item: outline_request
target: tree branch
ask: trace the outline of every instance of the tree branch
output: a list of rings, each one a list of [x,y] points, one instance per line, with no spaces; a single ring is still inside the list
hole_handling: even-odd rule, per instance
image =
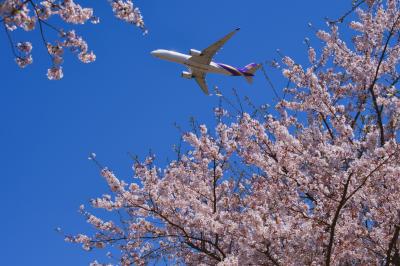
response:
[[[378,79],[379,70],[385,56],[391,37],[394,35],[396,26],[400,17],[400,13],[397,17],[390,30],[384,46],[384,48],[380,57],[378,63],[373,81],[369,87],[368,89],[371,95],[374,107],[377,117],[377,121],[380,131],[380,143],[382,147],[385,144],[384,129],[382,118],[382,110],[379,106],[377,102],[377,98],[375,93],[374,91],[374,87]]]
[[[351,178],[353,175],[353,173],[350,173],[345,184],[341,200],[337,208],[333,219],[330,228],[330,234],[329,243],[327,248],[327,252],[325,265],[328,266],[330,265],[332,252],[333,248],[335,232],[335,228],[340,214],[341,209],[343,208],[346,202],[346,197]]]
[[[326,119],[322,113],[320,113],[320,115],[328,131],[330,136],[333,141],[335,140],[335,138],[331,129],[329,125],[330,124],[328,124]]]
[[[353,5],[353,7],[343,15],[339,18],[335,20],[328,20],[327,18],[327,22],[331,24],[340,23],[342,23],[346,17],[350,15],[353,12],[362,4],[366,1],[365,0],[361,0],[360,2],[355,5]]]
[[[395,230],[387,251],[386,257],[386,261],[385,266],[389,266],[390,265],[392,261],[392,257],[391,254],[393,250],[396,246],[396,243],[399,236],[400,230],[400,224],[396,225],[395,226]]]

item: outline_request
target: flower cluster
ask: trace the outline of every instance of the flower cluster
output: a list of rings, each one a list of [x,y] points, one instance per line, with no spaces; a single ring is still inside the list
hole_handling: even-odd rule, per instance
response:
[[[36,3],[34,1],[20,0],[2,0],[0,3],[0,21],[4,23],[14,56],[15,60],[19,67],[23,68],[32,63],[33,61],[31,53],[32,46],[30,42],[19,43],[15,44],[12,36],[12,32],[18,29],[26,31],[34,30],[38,25],[39,31],[52,59],[52,65],[48,70],[47,75],[49,79],[61,79],[63,76],[62,67],[63,57],[63,48],[67,48],[76,53],[79,60],[85,63],[90,63],[95,61],[96,57],[94,53],[88,50],[88,46],[85,40],[76,34],[74,30],[66,31],[57,26],[50,24],[49,19],[55,16],[61,17],[62,21],[68,24],[84,24],[89,21],[94,24],[99,23],[99,18],[94,15],[94,9],[84,7],[72,0],[46,0]],[[143,18],[138,8],[134,6],[130,0],[126,1],[111,1],[112,8],[116,17],[122,20],[135,25],[146,32]],[[53,43],[48,42],[45,33],[45,29],[55,30],[61,38]]]
[[[136,8],[131,0],[109,0],[116,17],[122,20],[135,25],[140,28],[145,29],[144,21],[140,11],[137,7]]]
[[[31,54],[32,48],[32,46],[30,42],[24,42],[20,43],[17,43],[16,47],[20,54],[20,55],[15,58],[16,62],[17,63],[19,67],[24,68],[33,62],[33,59]]]
[[[325,43],[320,52],[310,46],[308,51],[310,66],[301,66],[288,56],[282,59],[283,75],[291,81],[285,98],[276,103],[276,112],[259,119],[242,112],[233,120],[226,110],[216,109],[218,123],[214,130],[202,124],[196,131],[184,134],[183,139],[189,147],[186,152],[179,152],[178,158],[162,168],[155,167],[154,157],[133,164],[134,176],[130,182],[124,182],[107,168],[101,172],[113,194],[92,200],[92,206],[118,214],[111,225],[91,215],[87,219],[98,231],[91,237],[80,235],[71,238],[86,248],[95,248],[101,242],[101,248],[118,247],[122,254],[118,258],[121,265],[144,265],[162,258],[178,264],[202,265],[397,265],[400,260],[400,151],[399,140],[400,96],[398,91],[400,50],[400,41],[397,36],[400,29],[400,11],[395,0],[365,2],[368,8],[357,10],[358,20],[349,24],[355,31],[350,45],[340,38],[338,24],[331,24],[329,30],[317,32],[317,37]]]

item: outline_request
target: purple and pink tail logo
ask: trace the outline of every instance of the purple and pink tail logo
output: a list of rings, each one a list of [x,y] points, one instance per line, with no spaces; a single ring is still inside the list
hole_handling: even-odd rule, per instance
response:
[[[253,76],[256,71],[261,67],[261,65],[256,63],[251,63],[242,68],[239,68],[239,71],[246,75]]]

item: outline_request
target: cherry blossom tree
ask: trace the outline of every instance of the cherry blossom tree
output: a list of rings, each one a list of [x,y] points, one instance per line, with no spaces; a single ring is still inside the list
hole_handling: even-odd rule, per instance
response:
[[[161,169],[155,165],[154,156],[150,156],[143,162],[135,160],[133,178],[126,182],[118,178],[110,169],[102,167],[101,173],[109,186],[111,193],[92,200],[92,207],[106,210],[116,215],[114,220],[104,220],[81,207],[81,212],[96,231],[93,235],[82,234],[65,236],[67,241],[81,244],[85,250],[102,249],[119,265],[143,265],[163,259],[172,264],[205,265],[400,265],[400,165],[399,142],[400,95],[398,90],[400,49],[400,17],[399,0],[378,1],[369,0],[355,3],[357,7],[338,21],[330,21],[328,30],[317,30],[316,37],[323,42],[321,49],[308,48],[309,61],[307,68],[284,56],[279,66],[289,85],[284,89],[285,95],[276,104],[273,111],[261,109],[255,114],[241,113],[237,116],[221,108],[216,108],[217,126],[210,132],[204,124],[197,130],[182,135],[188,146],[185,152],[178,152],[178,158]],[[351,41],[347,44],[339,34],[339,27],[350,27]],[[100,165],[93,154],[90,158]],[[91,265],[104,265],[95,261]]]
[[[0,22],[2,23],[10,44],[12,52],[19,67],[24,68],[33,62],[32,51],[32,45],[30,41],[15,42],[13,36],[14,31],[19,30],[28,31],[32,31],[37,27],[43,43],[51,59],[52,65],[47,71],[47,75],[50,80],[62,79],[63,75],[62,63],[64,50],[69,50],[77,55],[78,59],[84,63],[90,63],[95,61],[96,57],[92,50],[90,52],[87,42],[73,30],[63,30],[60,26],[83,24],[89,22],[96,24],[100,22],[100,19],[94,15],[94,10],[91,8],[82,7],[77,0],[44,0],[40,1],[32,0],[0,0]],[[140,28],[146,33],[147,31],[144,24],[143,18],[138,8],[136,8],[131,0],[108,0],[116,17],[124,21],[135,25]],[[50,43],[46,36],[46,30],[55,31],[60,38]],[[58,17],[62,21],[55,26],[53,17]]]

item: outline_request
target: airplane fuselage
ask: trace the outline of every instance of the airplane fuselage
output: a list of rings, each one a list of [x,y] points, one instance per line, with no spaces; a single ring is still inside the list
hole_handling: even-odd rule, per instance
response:
[[[159,49],[152,52],[151,54],[156,57],[165,60],[177,63],[182,64],[193,70],[196,70],[201,72],[221,74],[225,75],[234,76],[238,76],[245,75],[239,69],[225,64],[213,62],[212,61],[208,64],[204,64],[200,63],[190,60],[191,55],[183,54],[178,52],[167,50]]]

